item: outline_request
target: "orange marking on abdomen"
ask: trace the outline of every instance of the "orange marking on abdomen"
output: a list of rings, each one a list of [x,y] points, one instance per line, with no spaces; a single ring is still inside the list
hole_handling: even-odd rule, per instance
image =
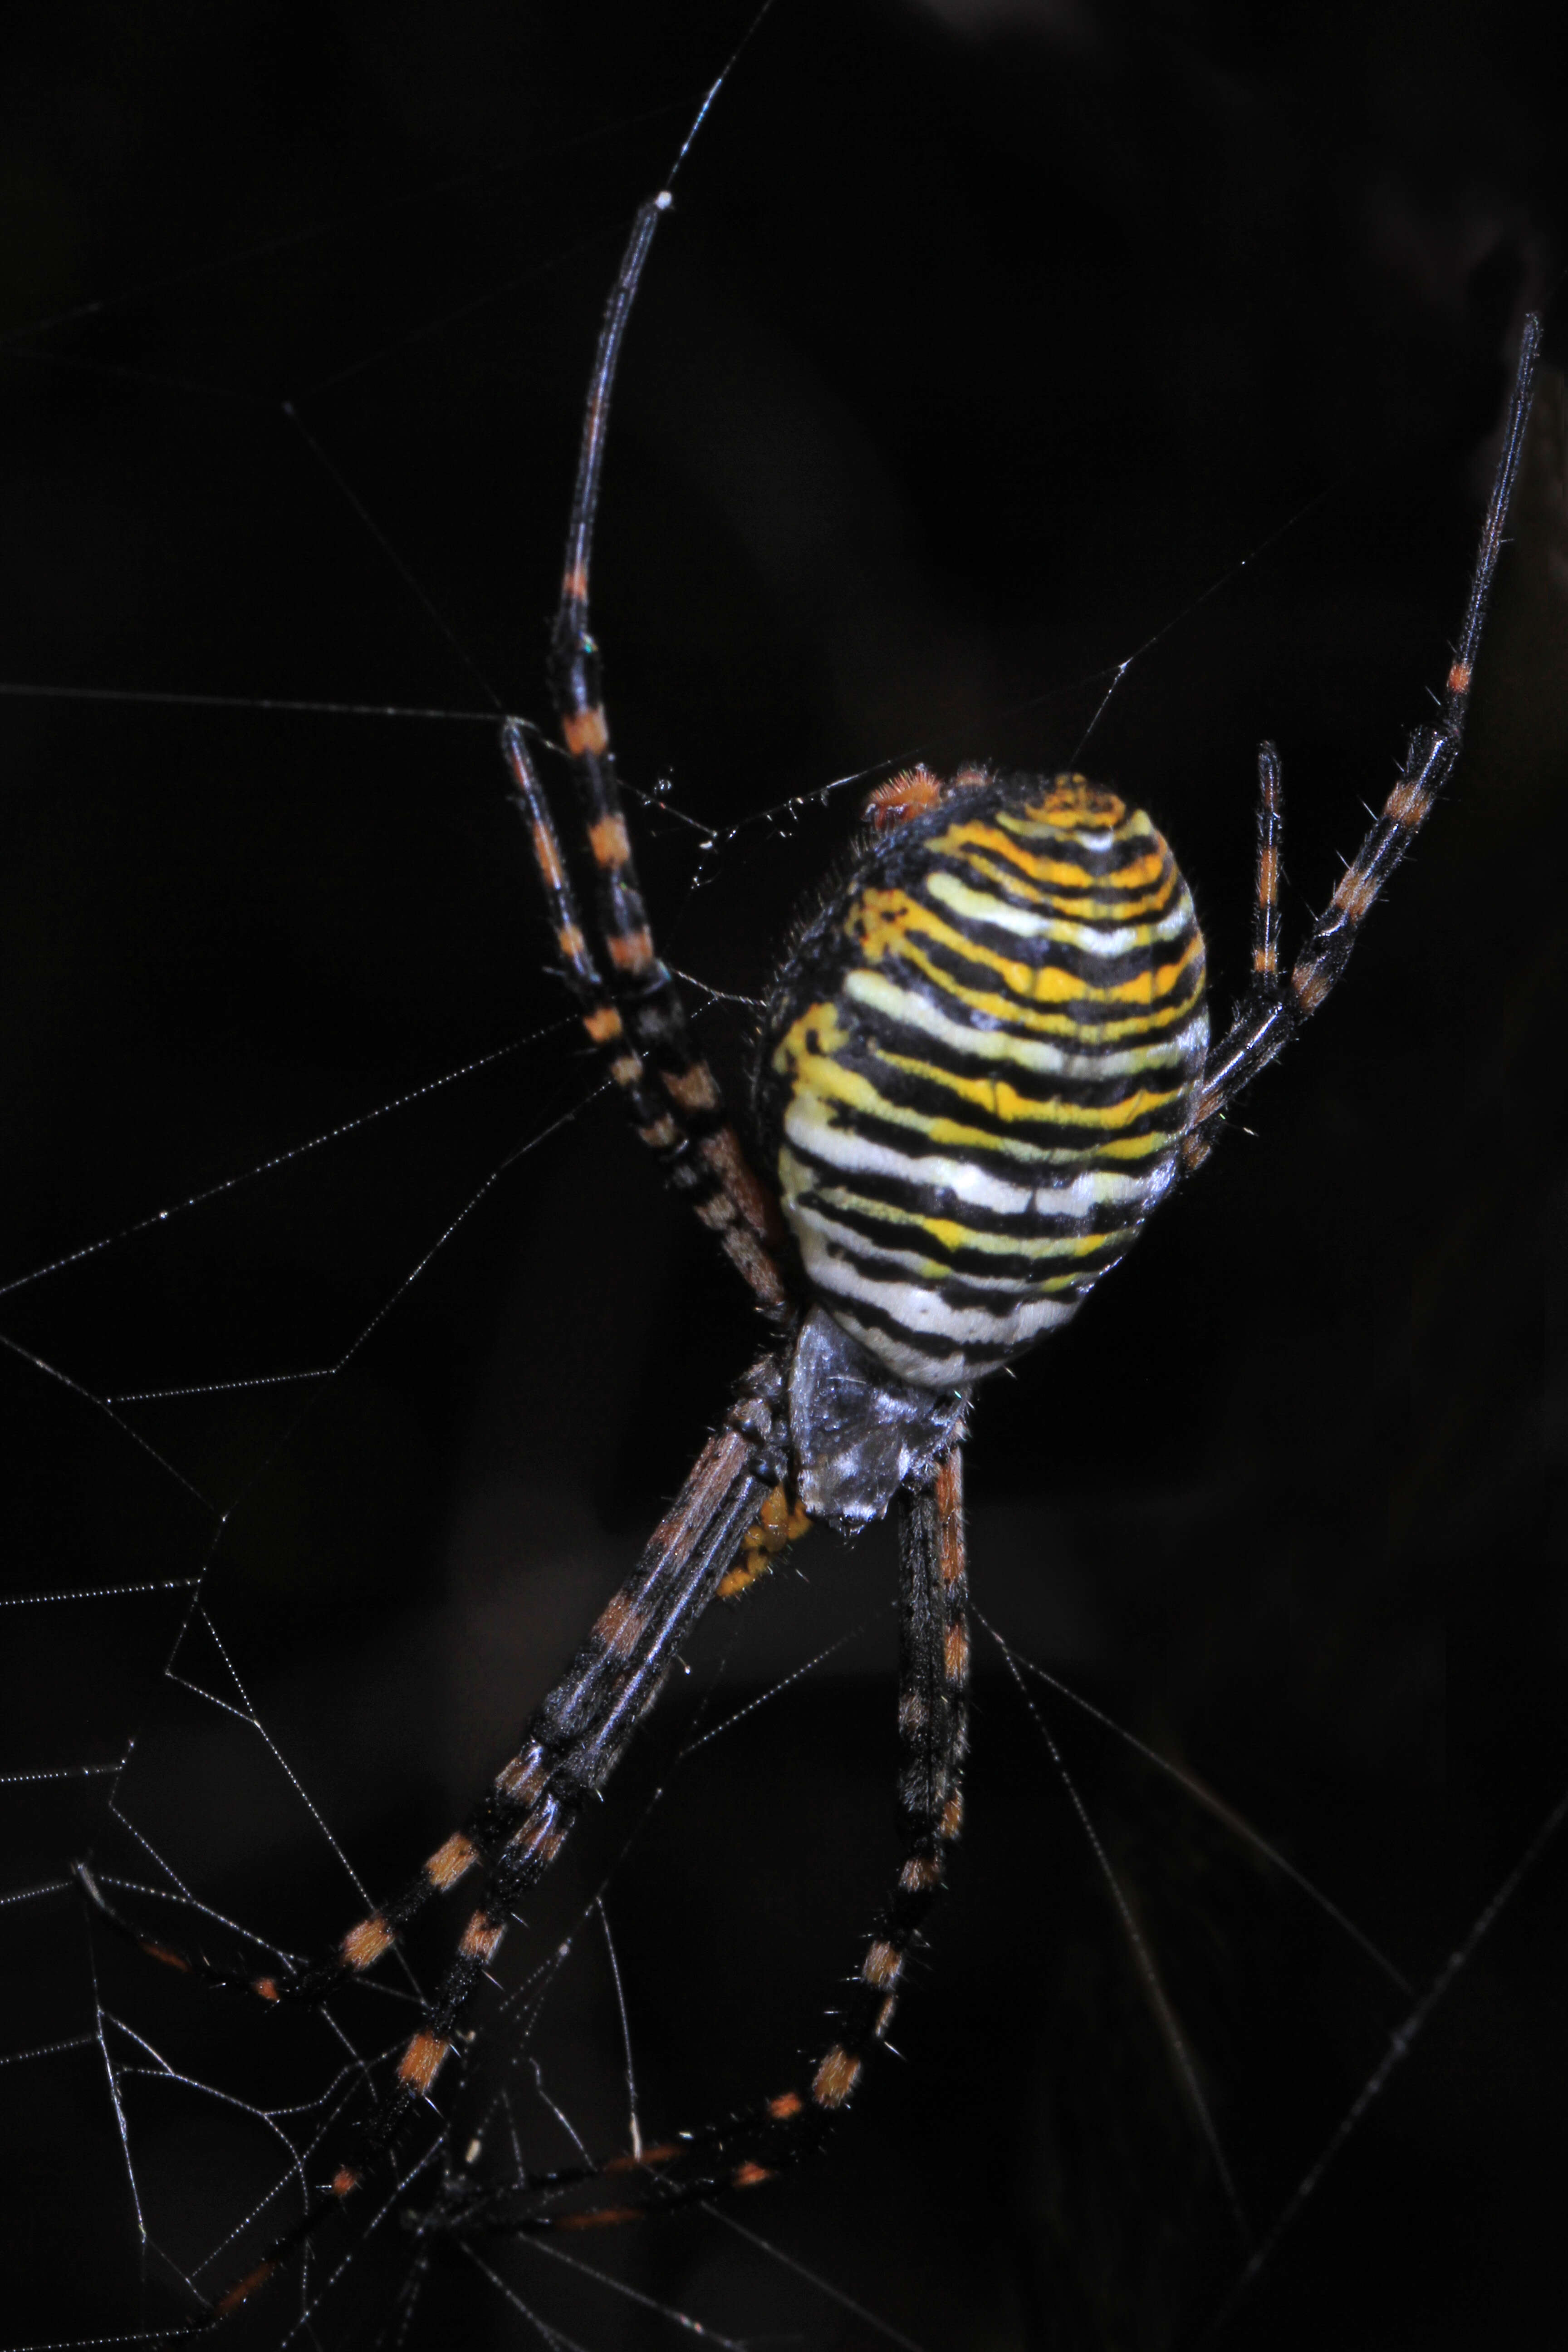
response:
[[[340,2199],[345,2199],[360,2186],[361,2175],[354,2168],[345,2165],[339,2168],[333,2176],[331,2184],[331,2192]]]
[[[963,1798],[961,1790],[953,1790],[943,1807],[939,1824],[939,1833],[944,1841],[952,1841],[960,1834],[963,1817]]]
[[[563,737],[566,749],[574,757],[603,755],[608,746],[608,733],[603,712],[596,706],[569,715],[563,720]]]
[[[640,2209],[633,2207],[597,2208],[587,2212],[563,2216],[552,2225],[558,2229],[578,2231],[634,2221],[643,2218]]]
[[[462,1832],[456,1832],[428,1857],[424,1866],[426,1876],[433,1886],[443,1891],[456,1884],[479,1861],[479,1853],[471,1840]]]
[[[250,1989],[260,1999],[273,2002],[279,2001],[280,1996],[276,1979],[268,1975],[251,1979]]]
[[[583,1016],[584,1031],[595,1044],[605,1044],[622,1034],[624,1026],[620,1013],[613,1005],[605,1004]]]
[[[400,2060],[397,2070],[399,2078],[404,2084],[420,2095],[426,2093],[451,2047],[449,2042],[426,2031],[421,2031],[412,2037]]]
[[[950,1684],[960,1684],[967,1679],[970,1652],[966,1627],[962,1623],[949,1626],[944,1635],[944,1664],[946,1678]]]
[[[731,2176],[731,2185],[738,2188],[758,2185],[774,2177],[772,2170],[752,2160],[746,2160],[736,2168]]]
[[[379,1914],[373,1914],[344,1935],[340,1945],[340,1953],[346,1965],[356,1972],[371,1968],[395,1944],[395,1936]]]
[[[1127,814],[1126,805],[1116,794],[1089,783],[1078,773],[1064,773],[1052,778],[1044,802],[1031,804],[1029,814],[1037,814],[1047,822],[1070,828],[1081,824],[1097,828],[1103,826],[1113,828],[1122,824]]]
[[[804,2103],[797,2093],[791,2091],[767,2100],[767,2112],[773,2119],[787,2120],[801,2113]]]

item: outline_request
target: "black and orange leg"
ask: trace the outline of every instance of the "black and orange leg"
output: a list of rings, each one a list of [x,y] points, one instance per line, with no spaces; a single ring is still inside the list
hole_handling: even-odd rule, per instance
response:
[[[830,2042],[788,2089],[719,2125],[594,2165],[560,2169],[466,2199],[459,2211],[432,2213],[425,2226],[433,2233],[501,2235],[607,2227],[731,2189],[759,2185],[813,2152],[854,2096],[868,2063],[890,2026],[911,1948],[944,1882],[947,1852],[962,1825],[962,1769],[966,1742],[969,1648],[961,1452],[955,1446],[939,1465],[930,1486],[900,1497],[900,1643],[898,1803],[903,1857]]]
[[[500,1772],[465,1830],[437,1852],[451,1860],[450,1885],[472,1867],[483,1868],[483,1894],[463,1929],[457,1952],[397,2063],[392,2085],[372,2120],[354,2136],[301,2219],[217,2299],[201,2324],[221,2317],[250,2299],[382,2163],[409,2113],[428,2095],[454,2046],[461,2013],[497,1951],[517,1904],[557,1856],[586,1799],[604,1786],[658,1693],[692,1626],[712,1598],[767,1496],[782,1479],[787,1453],[784,1361],[773,1353],[752,1365],[721,1428],[705,1448],[674,1506],[655,1531],[632,1577],[608,1603],[566,1674],[539,1707],[521,1750]],[[433,1888],[429,1864],[400,1903],[372,1915],[346,1936],[327,1965],[335,1984],[392,1947],[394,1917],[407,1917]]]
[[[1279,908],[1283,829],[1283,803],[1280,761],[1276,745],[1265,740],[1258,749],[1258,791],[1252,929],[1252,975],[1248,992],[1237,1010],[1219,1054],[1223,1057],[1235,1040],[1254,1034],[1261,1022],[1278,1013],[1281,993],[1279,971],[1280,912]],[[1212,1129],[1195,1119],[1183,1140],[1183,1167],[1188,1172],[1204,1163],[1212,1147]]]
[[[1480,643],[1523,450],[1542,332],[1540,319],[1532,313],[1526,319],[1500,452],[1474,562],[1464,623],[1444,687],[1437,720],[1412,733],[1399,777],[1290,971],[1286,985],[1251,1002],[1211,1054],[1196,1097],[1183,1156],[1188,1169],[1200,1165],[1210,1147],[1209,1125],[1279,1052],[1301,1024],[1320,1008],[1342,975],[1365,919],[1427,817],[1459,754]]]
[[[770,1319],[782,1320],[788,1298],[774,1255],[752,1222],[742,1213],[714,1157],[714,1137],[653,1076],[589,946],[551,812],[520,724],[510,720],[502,729],[501,746],[529,828],[531,849],[548,905],[560,970],[579,1005],[586,1035],[603,1056],[627,1105],[637,1134],[700,1221],[712,1231]]]
[[[788,1452],[784,1360],[771,1352],[751,1367],[721,1428],[704,1449],[672,1507],[648,1541],[633,1574],[607,1604],[566,1673],[535,1712],[525,1738],[464,1827],[444,1842],[396,1899],[360,1920],[311,1969],[259,1976],[223,1969],[153,1936],[119,1911],[84,1866],[81,1882],[100,1913],[149,1955],[185,1973],[272,2001],[319,2001],[392,1950],[403,1926],[429,1900],[478,1870],[484,1889],[462,1932],[456,1955],[397,2062],[393,2085],[373,2119],[352,2140],[302,2219],[211,2306],[203,2325],[247,2301],[375,2168],[412,2108],[429,2093],[455,2042],[462,2010],[495,1956],[517,1903],[554,1861],[587,1798],[602,1789],[651,1706],[695,1622],[710,1601],[784,1475]]]
[[[771,1260],[785,1235],[775,1200],[750,1166],[713,1073],[693,1043],[682,992],[656,949],[622,803],[603,697],[599,652],[590,627],[588,579],[612,391],[623,338],[655,230],[670,200],[667,192],[643,205],[604,317],[590,382],[561,593],[552,641],[552,686],[594,870],[597,924],[606,962],[609,992],[629,1034],[737,1221],[747,1227]]]
[[[1282,785],[1279,757],[1275,744],[1265,740],[1258,750],[1258,796],[1252,951],[1253,991],[1261,996],[1272,996],[1279,986],[1279,953],[1280,931],[1279,896],[1283,825]]]

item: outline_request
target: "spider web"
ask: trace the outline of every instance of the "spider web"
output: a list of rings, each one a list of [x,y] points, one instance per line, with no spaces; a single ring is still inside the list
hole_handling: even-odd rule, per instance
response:
[[[254,2012],[193,1988],[90,1927],[71,1869],[218,1957],[315,1953],[466,1810],[673,1489],[752,1337],[728,1279],[639,1163],[544,966],[544,939],[493,746],[495,710],[541,717],[541,620],[552,594],[588,350],[630,211],[744,24],[731,11],[598,12],[574,32],[478,10],[317,34],[303,71],[243,9],[198,37],[155,14],[85,57],[17,51],[7,503],[7,1444],[1,2347],[159,2340],[296,2211],[440,1963],[449,1919],[321,2018]],[[353,2229],[232,2328],[257,2343],[1470,2341],[1542,2237],[1548,2169],[1525,2154],[1560,2066],[1563,832],[1561,411],[1545,396],[1520,538],[1487,653],[1495,685],[1454,796],[1362,950],[1321,1034],[1263,1087],[1217,1163],[1071,1333],[981,1398],[971,1562],[981,1611],[970,1822],[954,1885],[895,2038],[832,2152],[753,2203],[701,2210],[621,2242],[495,2242],[437,2255],[405,2217],[426,2203],[445,2150],[509,2168],[718,2116],[815,2047],[892,1853],[891,1550],[820,1538],[720,1623],[508,1947],[462,2078]],[[782,6],[704,131],[629,346],[607,480],[597,616],[648,882],[721,1066],[735,1071],[789,910],[841,854],[858,789],[887,764],[1085,760],[1152,805],[1195,881],[1220,980],[1241,970],[1252,743],[1276,734],[1286,756],[1295,921],[1323,896],[1430,685],[1457,615],[1507,311],[1546,269],[1558,193],[1483,152],[1478,176],[1397,144],[1392,81],[1322,89],[1285,31],[1267,56],[1111,55],[1092,13],[831,19]],[[1518,113],[1540,103],[1505,25],[1484,52]],[[1363,201],[1301,160],[1350,142]]]

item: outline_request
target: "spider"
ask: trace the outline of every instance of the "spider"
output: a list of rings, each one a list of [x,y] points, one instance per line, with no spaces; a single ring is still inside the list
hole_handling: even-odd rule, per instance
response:
[[[740,1596],[816,1522],[850,1534],[897,1507],[900,1563],[900,1865],[830,2042],[783,2090],[712,2128],[488,2190],[459,2171],[418,2225],[429,2234],[595,2227],[764,2181],[814,2149],[847,2106],[891,2020],[904,1970],[961,1825],[968,1654],[962,1451],[973,1388],[1068,1320],[1172,1190],[1208,1158],[1218,1118],[1333,989],[1363,921],[1454,768],[1528,419],[1541,325],[1528,318],[1462,627],[1435,721],[1414,731],[1395,784],[1289,972],[1280,964],[1281,776],[1274,746],[1259,748],[1251,983],[1223,1038],[1210,1045],[1203,933],[1172,851],[1148,815],[1083,777],[910,769],[872,792],[850,867],[786,952],[769,995],[753,1075],[751,1155],[691,1032],[680,985],[657,952],[619,792],[589,616],[589,571],[609,407],[626,330],[668,188],[641,207],[604,317],[589,386],[551,664],[552,689],[594,884],[589,927],[521,722],[507,721],[500,740],[550,912],[559,971],[645,1144],[746,1282],[770,1333],[670,1509],[474,1811],[401,1889],[304,1969],[255,1975],[168,1944],[120,1912],[83,1864],[81,1882],[100,1913],[158,1960],[271,2003],[315,2003],[383,1960],[426,1903],[471,1878],[479,1887],[452,1959],[397,2061],[391,2087],[295,2223],[195,2325],[232,2313],[375,2170],[454,2052],[463,2014],[520,1902],[556,1858],[588,1796],[603,1788],[709,1602]]]

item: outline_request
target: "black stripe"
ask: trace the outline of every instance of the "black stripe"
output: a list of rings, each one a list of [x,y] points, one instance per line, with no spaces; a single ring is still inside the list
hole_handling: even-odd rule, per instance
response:
[[[946,1244],[917,1230],[904,1234],[886,1223],[809,1193],[803,1197],[802,1209],[815,1209],[839,1232],[855,1234],[867,1243],[879,1263],[847,1245],[834,1250],[878,1279],[889,1266],[888,1278],[921,1283],[908,1268],[890,1269],[889,1254],[898,1248],[946,1266],[952,1275],[985,1276],[1013,1285],[1012,1290],[988,1296],[988,1311],[999,1314],[1009,1298],[1015,1304],[1054,1282],[1093,1278],[1117,1262],[1136,1236],[1137,1223],[1093,1236],[1099,1245],[1079,1255],[1063,1254],[1059,1259],[1042,1260],[1021,1252],[992,1252],[977,1246]],[[1020,1238],[1034,1238],[1032,1229],[1021,1229]]]
[[[886,1202],[921,1216],[942,1217],[961,1221],[977,1233],[1003,1235],[1024,1233],[1033,1237],[1111,1232],[1142,1222],[1146,1210],[1142,1203],[1126,1199],[1096,1201],[1087,1211],[1072,1212],[1033,1203],[1011,1212],[976,1204],[941,1183],[921,1184],[900,1174],[841,1170],[821,1156],[797,1144],[790,1145],[794,1156],[818,1177],[824,1206],[826,1187],[840,1188],[860,1202]],[[1056,1188],[1037,1176],[1027,1180],[1021,1189],[1037,1193]],[[1061,1189],[1073,1180],[1066,1177]]]

